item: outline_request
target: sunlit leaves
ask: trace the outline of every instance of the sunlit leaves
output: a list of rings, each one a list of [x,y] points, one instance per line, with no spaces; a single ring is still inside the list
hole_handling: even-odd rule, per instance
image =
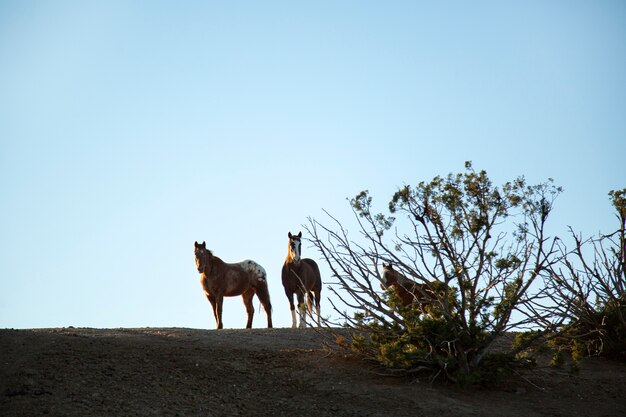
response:
[[[497,336],[519,324],[528,325],[524,317],[511,323],[513,312],[528,307],[529,300],[538,295],[529,293],[530,286],[553,260],[550,252],[541,252],[546,239],[544,225],[561,190],[552,180],[536,185],[528,185],[522,176],[500,186],[494,185],[485,170],[475,170],[470,162],[466,162],[464,171],[401,187],[392,196],[388,204],[388,213],[378,212],[368,191],[362,191],[349,201],[364,241],[352,242],[337,219],[338,232],[314,222],[313,227],[314,242],[324,255],[348,295],[346,305],[358,312],[352,318],[344,316],[353,327],[370,335],[369,339],[355,339],[358,351],[369,351],[369,355],[389,367],[407,369],[430,369],[436,373],[444,372],[453,379],[477,371]],[[391,295],[377,292],[381,260],[393,263],[407,280],[430,286],[433,302],[420,302],[404,305]],[[323,243],[314,232],[318,225],[329,234],[329,243]]]
[[[498,259],[495,263],[495,267],[500,270],[512,269],[516,269],[520,266],[522,261],[516,256],[514,255],[510,255],[507,257]]]
[[[610,199],[612,204],[616,210],[620,219],[621,219],[622,225],[626,220],[626,188],[621,190],[613,190],[609,192]]]
[[[364,218],[375,228],[375,234],[381,238],[385,231],[389,230],[392,226],[395,220],[395,218],[391,216],[387,216],[381,213],[371,213],[372,205],[372,197],[370,197],[368,190],[364,190],[351,200],[350,203],[355,212],[359,217]]]

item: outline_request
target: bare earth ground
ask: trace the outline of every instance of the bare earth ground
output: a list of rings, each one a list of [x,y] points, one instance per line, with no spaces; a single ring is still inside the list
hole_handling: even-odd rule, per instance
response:
[[[597,359],[586,360],[579,375],[569,375],[567,371],[544,368],[535,369],[517,377],[508,386],[497,389],[468,389],[380,375],[380,370],[357,360],[322,348],[323,335],[314,330],[270,329],[208,331],[176,328],[108,329],[62,328],[64,329],[0,330],[0,416],[30,416],[45,415],[68,416],[349,416],[579,416],[626,416],[626,364]]]

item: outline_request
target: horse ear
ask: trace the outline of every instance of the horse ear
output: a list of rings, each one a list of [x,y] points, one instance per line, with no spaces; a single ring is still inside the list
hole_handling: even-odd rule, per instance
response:
[[[201,246],[205,249],[206,249],[206,243],[204,240]]]
[[[302,236],[302,232],[300,231],[298,235],[298,238],[301,238]]]
[[[195,247],[197,248],[199,245],[197,241],[195,241],[194,244]]]
[[[291,232],[288,232],[288,236],[290,240],[292,237],[292,236]]]

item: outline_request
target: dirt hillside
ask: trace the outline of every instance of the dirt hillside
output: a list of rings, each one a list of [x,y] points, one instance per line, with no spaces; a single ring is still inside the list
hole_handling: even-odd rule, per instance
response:
[[[315,330],[269,329],[211,331],[179,328],[105,329],[65,329],[0,330],[0,416],[275,416],[478,416],[626,416],[626,365],[597,359],[586,361],[578,375],[569,375],[565,370],[537,369],[518,377],[507,386],[495,390],[465,389],[385,376],[371,366],[325,349],[322,344],[325,337]]]

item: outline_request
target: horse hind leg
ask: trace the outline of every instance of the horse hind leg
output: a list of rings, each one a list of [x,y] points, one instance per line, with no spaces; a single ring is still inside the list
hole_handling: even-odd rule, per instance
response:
[[[268,328],[273,328],[271,313],[272,315],[272,308],[268,289],[266,284],[261,283],[261,284],[257,289],[256,293],[265,311],[267,316]]]
[[[318,314],[318,316],[317,323],[319,328],[319,304],[318,306],[317,301],[314,297],[314,292],[310,290],[307,294],[306,300],[307,304],[307,312],[312,322],[314,321],[313,310],[313,304],[315,299],[316,305],[316,310]]]
[[[306,300],[307,310],[310,317],[312,317],[313,311],[312,307],[313,301],[312,302],[313,297],[313,293],[309,291],[306,295]]]
[[[254,311],[253,300],[254,292],[252,291],[248,291],[241,295],[245,306],[248,318],[246,326],[247,329],[250,329],[252,326],[253,318],[255,310]]]
[[[317,319],[317,326],[321,328],[320,308],[321,295],[321,291],[316,291],[314,292],[315,298],[315,303]]]

